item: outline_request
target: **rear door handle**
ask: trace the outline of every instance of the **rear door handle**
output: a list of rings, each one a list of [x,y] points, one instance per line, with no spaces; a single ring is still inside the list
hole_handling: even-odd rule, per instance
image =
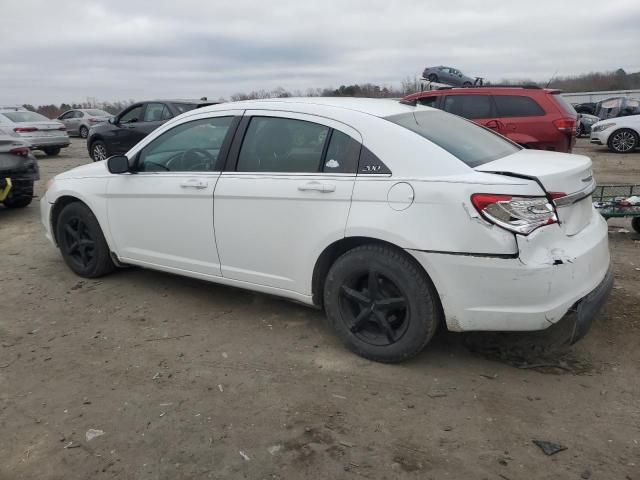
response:
[[[325,193],[334,192],[336,189],[335,185],[327,183],[315,181],[311,181],[304,184],[298,186],[298,190],[303,191],[317,191]]]
[[[190,188],[203,189],[207,187],[209,183],[195,179],[191,179],[183,182],[179,185],[183,188]]]

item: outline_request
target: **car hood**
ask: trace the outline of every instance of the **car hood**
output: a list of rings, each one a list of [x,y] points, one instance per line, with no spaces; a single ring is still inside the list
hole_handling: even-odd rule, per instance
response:
[[[106,161],[92,163],[83,165],[61,173],[54,178],[57,180],[73,179],[102,177],[110,175],[107,169]]]

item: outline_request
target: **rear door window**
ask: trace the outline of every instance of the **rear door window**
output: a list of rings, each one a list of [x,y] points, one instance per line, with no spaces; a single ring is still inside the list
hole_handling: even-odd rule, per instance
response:
[[[494,99],[497,111],[497,117],[519,117],[544,116],[545,112],[536,101],[531,98],[523,96],[507,95],[494,95]]]
[[[319,172],[325,143],[329,132],[329,127],[311,122],[293,119],[274,117],[262,117],[256,116],[251,119],[238,157],[237,170],[243,172],[275,172],[308,173]]]
[[[472,168],[507,156],[519,151],[520,147],[507,140],[503,137],[462,118],[439,111],[433,110],[431,111],[419,111],[386,117],[387,120],[408,129],[432,142],[453,155]]]
[[[163,114],[167,107],[161,103],[149,103],[146,107],[144,115],[144,122],[158,122],[163,120]]]
[[[470,119],[491,118],[491,97],[488,95],[450,95],[445,98],[444,106],[444,110],[450,113]]]

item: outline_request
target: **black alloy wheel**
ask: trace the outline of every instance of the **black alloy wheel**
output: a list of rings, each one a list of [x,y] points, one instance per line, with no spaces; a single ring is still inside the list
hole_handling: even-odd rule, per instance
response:
[[[328,321],[347,347],[355,353],[371,360],[388,363],[400,362],[416,355],[422,351],[433,335],[442,318],[442,311],[437,293],[430,279],[418,263],[409,254],[398,248],[381,244],[366,244],[348,251],[334,261],[324,282],[323,302]]]
[[[60,241],[65,254],[81,269],[87,269],[95,259],[95,255],[96,243],[84,220],[78,216],[74,216],[67,219],[64,224],[63,237]]]
[[[347,320],[349,331],[362,341],[371,345],[382,346],[390,345],[398,341],[406,332],[408,324],[408,304],[406,296],[394,282],[371,267],[368,271],[360,272],[343,284],[341,290],[340,307],[343,320]]]
[[[83,277],[90,278],[98,277],[110,272],[115,269],[110,250],[107,244],[97,219],[86,205],[80,202],[74,202],[65,206],[59,214],[55,227],[55,237],[63,258],[69,267],[77,274]]]

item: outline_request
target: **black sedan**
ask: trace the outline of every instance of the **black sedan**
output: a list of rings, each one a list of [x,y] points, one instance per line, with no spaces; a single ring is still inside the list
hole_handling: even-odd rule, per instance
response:
[[[91,128],[87,140],[87,147],[91,158],[95,161],[101,161],[113,155],[125,153],[147,135],[173,117],[194,109],[213,104],[202,100],[155,100],[135,103],[105,123],[99,124]]]

